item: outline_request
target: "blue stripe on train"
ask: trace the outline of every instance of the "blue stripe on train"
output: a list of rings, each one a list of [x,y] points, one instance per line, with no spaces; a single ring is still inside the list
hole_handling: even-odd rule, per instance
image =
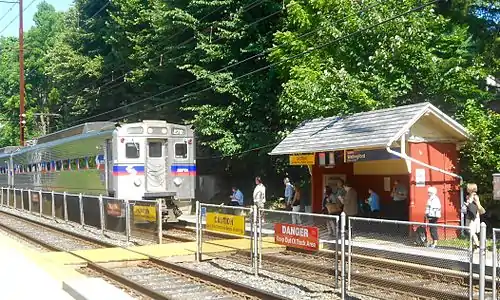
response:
[[[137,173],[139,175],[144,174],[144,169],[145,171],[144,165],[116,165],[114,166],[113,167],[113,175],[118,176],[122,175],[126,175],[130,174],[127,170],[127,169],[129,166],[133,168]]]
[[[170,172],[174,175],[180,176],[183,175],[188,175],[192,176],[196,175],[196,165],[172,165],[170,169],[171,169]]]

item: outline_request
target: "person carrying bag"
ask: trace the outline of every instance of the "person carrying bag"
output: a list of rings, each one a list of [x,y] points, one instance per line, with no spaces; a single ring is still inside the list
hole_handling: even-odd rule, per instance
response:
[[[479,242],[478,235],[476,235],[480,233],[480,215],[484,214],[486,211],[482,206],[480,202],[479,196],[477,194],[477,185],[472,183],[467,185],[467,192],[468,194],[465,202],[461,210],[461,212],[465,215],[466,221],[466,226],[468,226],[473,239],[475,249],[479,247]]]

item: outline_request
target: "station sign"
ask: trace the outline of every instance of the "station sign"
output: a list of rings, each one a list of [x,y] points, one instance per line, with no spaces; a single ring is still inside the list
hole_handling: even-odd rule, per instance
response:
[[[496,200],[500,200],[500,173],[496,173],[498,174],[493,174],[493,199]]]
[[[135,205],[134,204],[133,209],[134,222],[155,222],[157,221],[156,210],[156,206],[145,206]]]
[[[226,214],[208,212],[206,215],[206,229],[208,230],[221,232],[238,235],[245,235],[245,217],[243,216],[230,215]]]
[[[276,223],[274,227],[275,235],[275,243],[295,248],[298,248],[311,251],[317,251],[319,248],[319,232],[317,227],[296,225],[294,224],[280,223]]]
[[[386,151],[386,149],[374,149],[370,150],[346,150],[345,155],[345,162],[355,162],[366,161],[385,160],[389,160],[400,159],[400,158]],[[394,152],[399,152],[402,150],[398,147],[399,148],[391,148]]]
[[[290,155],[289,160],[289,164],[292,165],[314,165],[315,163],[315,154],[302,154],[298,155]]]

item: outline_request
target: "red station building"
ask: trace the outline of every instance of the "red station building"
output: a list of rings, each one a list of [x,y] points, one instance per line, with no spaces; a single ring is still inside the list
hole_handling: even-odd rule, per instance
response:
[[[469,136],[465,128],[430,103],[421,103],[411,105],[360,113],[344,117],[320,118],[304,122],[299,126],[271,151],[270,155],[290,155],[290,165],[308,165],[311,176],[311,195],[313,212],[320,213],[324,187],[328,185],[335,188],[338,178],[348,181],[356,189],[360,202],[368,197],[368,188],[372,188],[380,197],[382,218],[394,218],[390,209],[392,200],[390,196],[394,181],[398,180],[408,191],[408,216],[400,218],[411,221],[424,222],[425,207],[428,198],[427,189],[431,186],[436,187],[442,206],[442,216],[438,223],[453,225],[461,225],[461,217],[460,212],[462,191],[460,187],[461,178],[458,174],[458,150],[467,140]],[[446,238],[456,237],[456,231],[446,233]]]

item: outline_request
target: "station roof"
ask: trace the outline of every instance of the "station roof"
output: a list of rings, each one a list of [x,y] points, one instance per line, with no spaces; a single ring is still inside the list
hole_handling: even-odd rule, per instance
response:
[[[467,140],[469,136],[466,129],[450,117],[428,102],[427,102],[359,113],[343,117],[319,118],[302,123],[278,145],[271,151],[270,155],[296,154],[367,148],[380,148],[385,147],[392,140],[398,139],[405,133],[418,121],[425,116],[431,115],[433,119],[441,128],[445,128],[450,135],[459,140]]]

